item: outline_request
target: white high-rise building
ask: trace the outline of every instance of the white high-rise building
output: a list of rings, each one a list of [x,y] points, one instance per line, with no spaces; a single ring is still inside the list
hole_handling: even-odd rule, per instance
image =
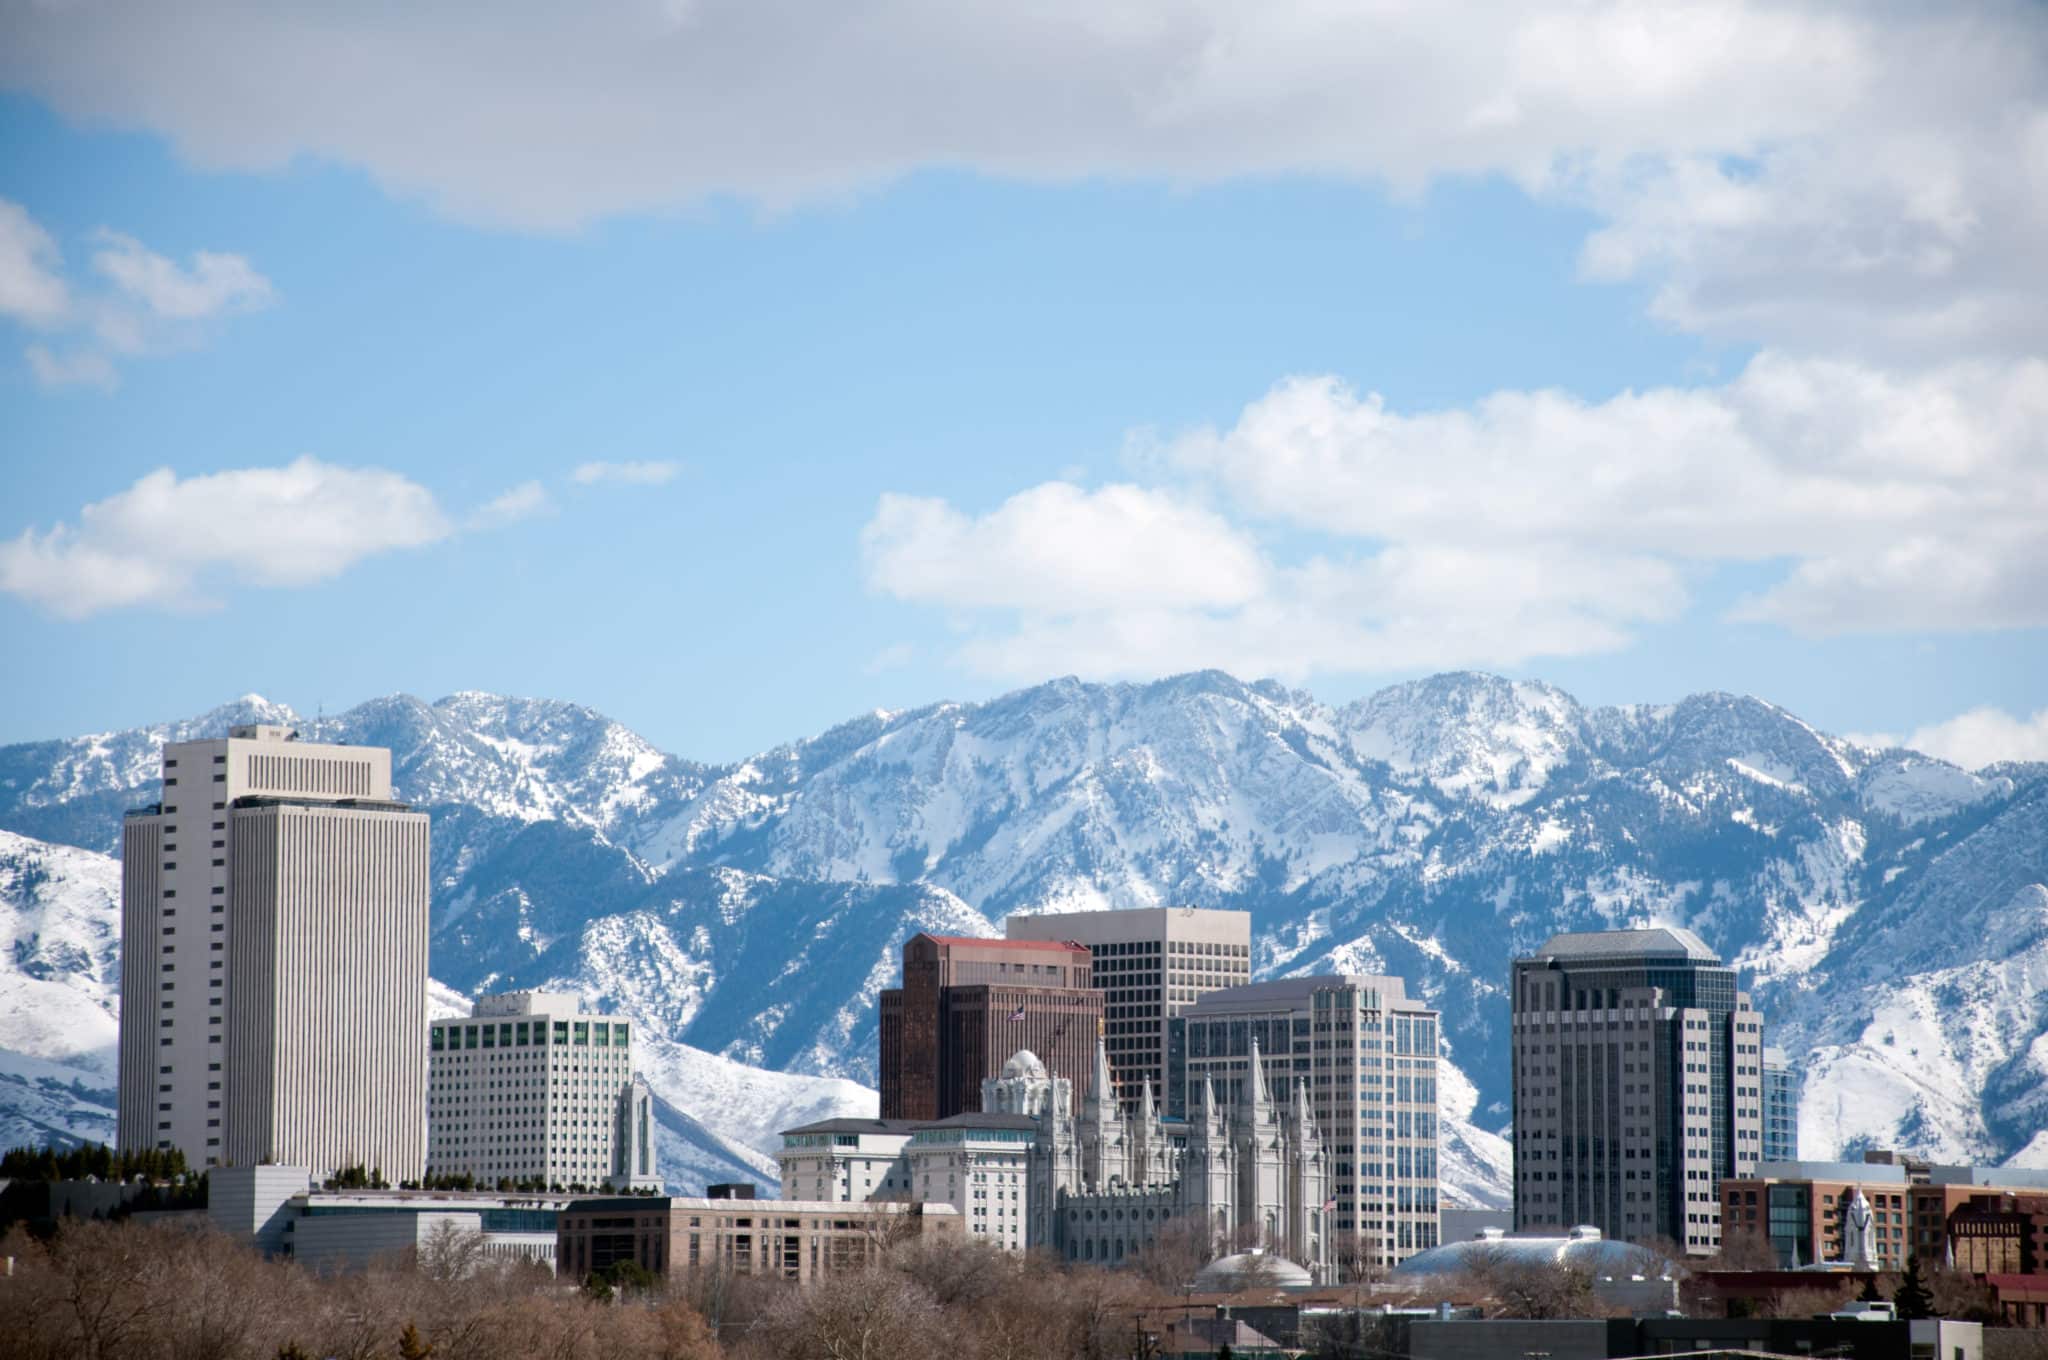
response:
[[[653,1155],[651,1094],[633,1075],[628,1021],[584,1013],[577,997],[562,993],[520,992],[479,998],[469,1018],[433,1021],[429,1035],[428,1175],[471,1175],[488,1184],[503,1179],[569,1187],[661,1188]]]
[[[429,890],[429,818],[393,799],[388,749],[301,743],[288,728],[235,726],[228,737],[165,745],[161,801],[127,815],[123,829],[123,962],[118,1140],[123,1148],[181,1150],[193,1166],[287,1164],[311,1168],[317,1176],[358,1163],[393,1180],[416,1178],[423,1168],[426,1062],[418,1037],[425,1024]]]
[[[1136,1110],[1147,1081],[1170,1117],[1191,1116],[1183,1055],[1172,1049],[1170,1021],[1204,994],[1250,980],[1250,915],[1241,911],[1173,907],[1008,916],[1004,925],[1010,940],[1071,941],[1088,947],[1092,955],[1091,985],[1104,994],[1104,1035],[1118,1104],[1124,1111]]]

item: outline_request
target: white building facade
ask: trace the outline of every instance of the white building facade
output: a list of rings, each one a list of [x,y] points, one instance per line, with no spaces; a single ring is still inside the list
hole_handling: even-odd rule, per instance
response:
[[[782,1198],[841,1203],[910,1200],[910,1169],[906,1152],[917,1124],[913,1121],[852,1118],[835,1118],[784,1131],[778,1156]]]
[[[1027,1222],[1029,1206],[1028,1163],[1037,1123],[1025,1117],[982,1112],[962,1114],[916,1126],[905,1151],[912,1200],[928,1204],[949,1204],[959,1211],[969,1241],[988,1241],[1019,1252],[1029,1245]]]
[[[629,1022],[584,1012],[577,997],[562,993],[520,992],[479,998],[470,1017],[435,1021],[429,1028],[428,1176],[473,1176],[480,1183],[594,1188],[659,1189],[661,1184],[653,1158],[651,1093],[633,1074]]]
[[[394,1180],[418,1177],[424,1164],[426,1065],[418,1037],[425,1024],[429,874],[429,820],[393,798],[388,749],[302,743],[289,728],[258,725],[233,727],[227,737],[164,746],[161,801],[128,814],[123,825],[122,993],[118,1141],[123,1148],[181,1150],[195,1168],[289,1162],[322,1174],[357,1164]]]

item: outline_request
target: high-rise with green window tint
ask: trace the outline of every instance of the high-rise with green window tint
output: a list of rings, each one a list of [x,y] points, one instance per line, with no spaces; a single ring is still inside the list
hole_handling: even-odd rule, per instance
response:
[[[487,1185],[503,1180],[565,1187],[659,1188],[653,1162],[650,1102],[633,1072],[628,1021],[583,1013],[578,997],[561,993],[518,992],[480,998],[469,1017],[435,1021],[429,1026],[428,1175],[471,1175]]]

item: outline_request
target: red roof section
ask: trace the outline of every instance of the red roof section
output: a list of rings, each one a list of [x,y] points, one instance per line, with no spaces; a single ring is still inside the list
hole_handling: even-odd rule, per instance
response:
[[[926,932],[926,937],[939,944],[1026,950],[1042,950],[1053,949],[1071,952],[1088,953],[1087,947],[1072,941],[1039,941],[973,937],[930,935]]]

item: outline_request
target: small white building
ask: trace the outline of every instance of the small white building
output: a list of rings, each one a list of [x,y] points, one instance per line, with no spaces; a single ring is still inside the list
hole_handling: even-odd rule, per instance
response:
[[[629,1023],[583,1012],[577,997],[562,993],[518,992],[478,998],[470,1018],[434,1021],[429,1028],[428,1177],[469,1175],[485,1186],[504,1180],[550,1187],[660,1189],[654,1162],[651,1093],[633,1075]]]
[[[937,1121],[918,1124],[905,1151],[913,1196],[918,1202],[950,1204],[960,1212],[969,1240],[985,1240],[1020,1252],[1028,1245],[1029,1159],[1038,1124],[1027,1116],[992,1113],[964,1113]]]
[[[779,1162],[783,1198],[841,1203],[910,1199],[910,1169],[906,1154],[916,1124],[912,1121],[856,1118],[834,1118],[783,1131]]]

